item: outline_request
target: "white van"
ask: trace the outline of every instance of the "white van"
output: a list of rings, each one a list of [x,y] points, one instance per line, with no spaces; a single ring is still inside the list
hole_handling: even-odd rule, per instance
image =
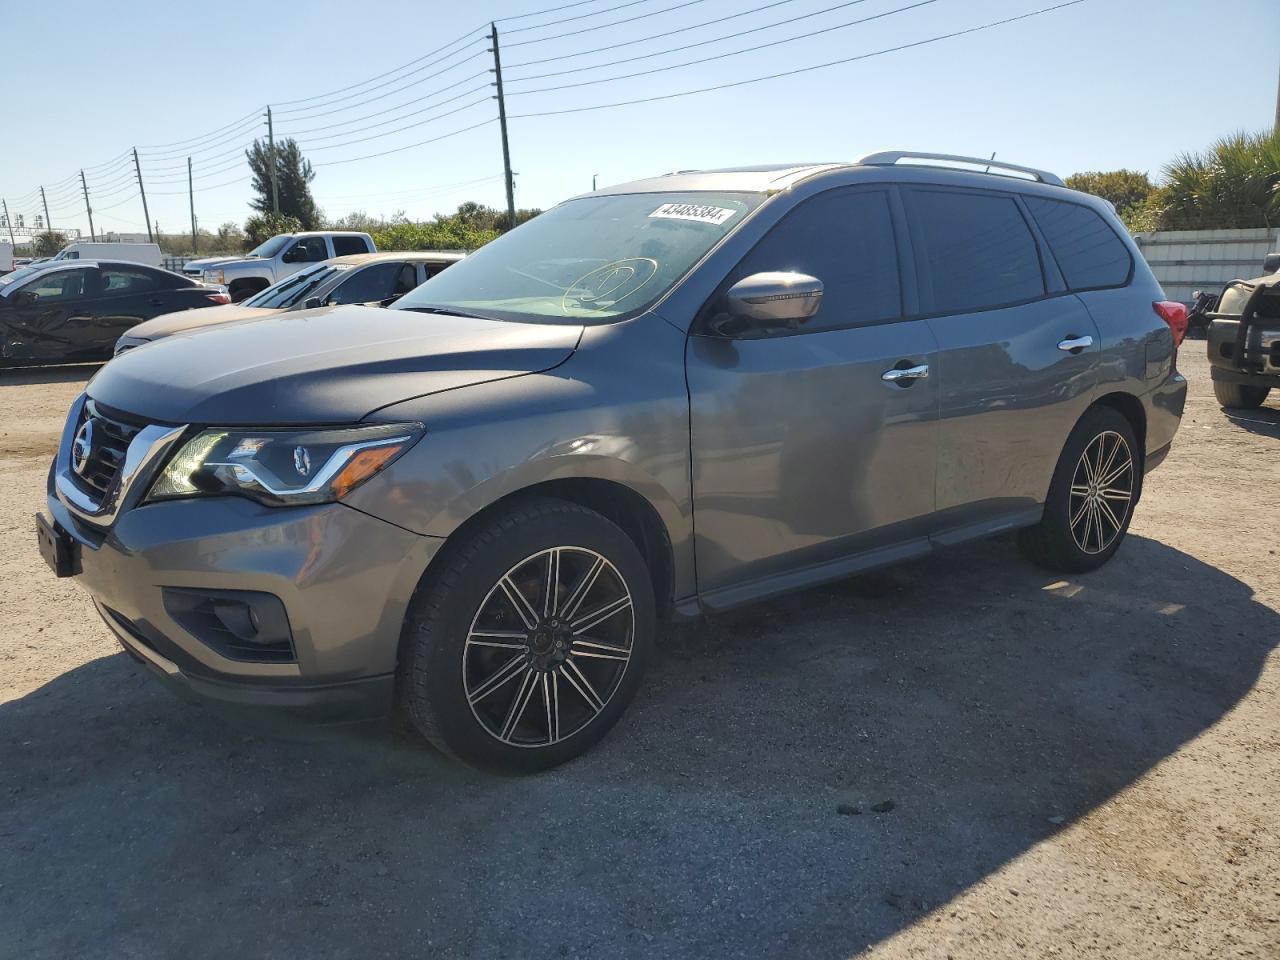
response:
[[[95,242],[78,240],[72,242],[56,255],[52,260],[57,261],[80,259],[93,260],[109,260],[142,263],[149,266],[158,267],[162,266],[162,253],[158,245],[154,243],[122,242]]]
[[[0,274],[11,272],[14,268],[13,245],[7,241],[0,241]]]

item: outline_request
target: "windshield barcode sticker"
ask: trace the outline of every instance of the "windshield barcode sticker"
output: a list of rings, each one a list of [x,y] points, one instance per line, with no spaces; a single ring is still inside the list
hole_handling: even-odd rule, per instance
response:
[[[686,203],[668,203],[661,206],[650,214],[650,218],[679,219],[721,225],[730,218],[738,211],[733,209],[714,206]]]

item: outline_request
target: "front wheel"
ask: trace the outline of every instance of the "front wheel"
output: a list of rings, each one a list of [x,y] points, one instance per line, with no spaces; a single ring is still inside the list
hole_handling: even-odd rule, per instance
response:
[[[622,530],[600,514],[569,502],[537,498],[505,510],[452,545],[411,605],[404,633],[401,672],[402,698],[415,727],[438,748],[474,766],[504,773],[527,773],[553,767],[586,751],[615,724],[634,695],[652,648],[656,625],[655,602],[647,568],[637,548]]]
[[[1124,539],[1142,484],[1142,458],[1129,420],[1113,408],[1099,406],[1088,410],[1069,436],[1052,479],[1041,522],[1020,532],[1019,545],[1035,563],[1055,571],[1080,572],[1095,569],[1110,559]]]
[[[1260,407],[1268,396],[1269,388],[1214,380],[1213,385],[1215,397],[1220,405],[1225,408],[1254,409]]]

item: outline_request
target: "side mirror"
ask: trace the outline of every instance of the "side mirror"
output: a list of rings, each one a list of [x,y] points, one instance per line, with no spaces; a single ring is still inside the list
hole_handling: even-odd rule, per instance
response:
[[[1275,252],[1265,256],[1263,263],[1263,269],[1264,273],[1271,273],[1280,272],[1280,252]]]
[[[820,308],[824,287],[821,281],[809,275],[791,272],[764,272],[751,275],[736,282],[724,295],[713,324],[718,332],[729,334],[751,329],[796,328],[814,316]]]
[[[306,299],[303,305],[305,309],[311,309],[321,307],[325,305],[324,301],[320,297],[314,296]]]
[[[14,302],[16,306],[30,306],[38,303],[39,297],[37,293],[30,291],[20,291],[14,297]]]
[[[289,263],[299,262],[305,259],[306,252],[300,243],[295,245],[283,253],[282,262]]]

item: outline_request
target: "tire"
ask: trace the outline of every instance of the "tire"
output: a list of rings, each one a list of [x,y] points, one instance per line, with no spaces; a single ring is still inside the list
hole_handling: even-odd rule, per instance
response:
[[[399,685],[401,702],[413,726],[438,749],[472,766],[499,773],[522,774],[548,769],[584,753],[613,727],[634,696],[654,646],[656,610],[649,571],[637,547],[621,529],[600,514],[570,502],[537,497],[502,510],[446,548],[410,604],[402,637]],[[555,573],[555,606],[548,605],[546,584]]]
[[[1051,482],[1043,516],[1038,525],[1019,532],[1019,546],[1032,561],[1052,571],[1083,572],[1099,567],[1110,559],[1125,537],[1142,485],[1142,454],[1128,419],[1112,408],[1097,405],[1086,412],[1068,437]],[[1102,485],[1095,481],[1099,457],[1103,468]],[[1119,461],[1120,456],[1127,459],[1127,468]]]
[[[270,284],[260,281],[251,280],[247,281],[233,281],[227,289],[233,303],[238,303],[266,288]]]
[[[1261,406],[1268,396],[1269,388],[1265,387],[1245,385],[1214,380],[1213,387],[1215,396],[1220,405],[1225,408],[1253,409]]]

